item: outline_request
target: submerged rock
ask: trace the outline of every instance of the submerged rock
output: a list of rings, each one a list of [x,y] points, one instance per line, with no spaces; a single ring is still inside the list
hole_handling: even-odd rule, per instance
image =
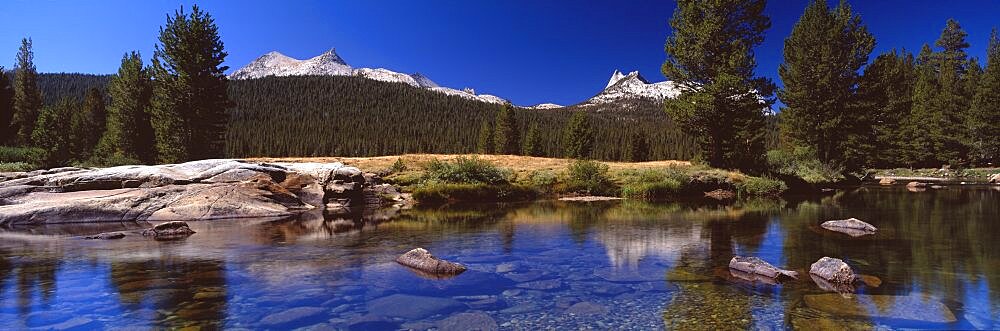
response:
[[[413,320],[425,318],[437,314],[444,314],[460,310],[467,306],[455,300],[447,298],[431,297],[420,296],[401,294],[394,294],[388,296],[369,301],[367,304],[368,312],[377,316],[396,317]]]
[[[908,191],[913,192],[921,192],[926,191],[928,185],[927,183],[912,181],[908,183],[907,182],[906,188]]]
[[[841,284],[851,284],[856,280],[856,276],[853,270],[846,263],[839,259],[827,257],[824,257],[811,265],[809,274],[814,275],[823,280],[830,283]]]
[[[843,220],[834,220],[823,222],[821,225],[822,228],[829,230],[846,234],[855,237],[873,234],[877,233],[877,228],[868,223],[855,218],[850,218]]]
[[[106,233],[101,233],[93,235],[83,237],[84,239],[93,240],[106,240],[123,239],[126,235],[121,232],[104,232]]]
[[[952,311],[939,300],[919,295],[898,296],[888,295],[874,295],[856,294],[849,296],[844,296],[837,294],[816,294],[814,295],[804,295],[804,301],[808,307],[835,315],[870,318],[887,318],[908,320],[931,323],[952,323],[958,321]]]
[[[437,328],[442,331],[476,330],[485,331],[491,331],[498,330],[499,328],[495,320],[488,314],[481,312],[468,312],[455,314],[436,323]]]
[[[415,248],[400,256],[395,260],[400,264],[433,275],[456,275],[468,270],[465,266],[460,264],[447,261],[438,258],[434,256],[428,251],[422,248]]]
[[[778,280],[782,278],[798,279],[798,273],[794,271],[780,269],[761,259],[756,257],[748,257],[734,256],[729,263],[729,268],[745,273],[759,275]]]
[[[176,240],[183,239],[196,233],[192,230],[191,230],[187,223],[182,221],[172,221],[159,224],[150,229],[143,231],[141,235],[152,237],[157,240]]]

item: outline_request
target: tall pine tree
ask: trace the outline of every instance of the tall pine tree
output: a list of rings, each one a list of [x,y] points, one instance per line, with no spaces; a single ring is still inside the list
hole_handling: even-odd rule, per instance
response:
[[[939,89],[939,85],[933,59],[933,53],[929,45],[924,44],[917,57],[916,72],[917,77],[912,96],[911,112],[904,124],[903,132],[907,146],[904,155],[907,164],[911,166],[934,166],[937,162],[935,157],[934,140],[942,134],[940,127],[937,123],[942,122],[938,118],[941,113],[937,111],[934,103]]]
[[[114,157],[113,163],[127,162],[131,160],[146,163],[154,162],[154,136],[148,113],[152,91],[152,83],[148,69],[144,68],[140,53],[132,52],[123,56],[119,70],[112,78],[108,85],[108,91],[111,101],[107,111],[107,118],[106,129],[98,145],[96,157],[103,158]]]
[[[771,105],[774,86],[768,79],[754,76],[755,63],[753,48],[764,40],[764,30],[770,27],[770,21],[763,13],[767,3],[763,0],[702,1],[692,0],[680,0],[670,22],[673,32],[668,38],[665,47],[667,58],[662,68],[663,74],[676,82],[682,93],[675,99],[668,101],[667,112],[689,134],[697,139],[703,154],[713,167],[753,169],[760,167],[765,146],[765,133],[763,129],[766,124],[764,110]]]
[[[585,159],[589,159],[593,150],[594,140],[593,132],[588,114],[582,110],[578,110],[572,115],[563,132],[563,145],[566,158]]]
[[[642,162],[648,160],[648,144],[646,136],[639,131],[632,131],[628,136],[625,151],[624,160],[631,162]]]
[[[872,165],[879,168],[891,168],[906,164],[905,152],[908,148],[905,129],[912,106],[912,97],[917,75],[914,56],[904,50],[900,52],[893,51],[879,55],[866,67],[859,83],[859,91],[865,109],[869,113],[866,117],[871,126],[869,134],[863,137],[875,142],[875,150],[870,156],[873,161]]]
[[[844,0],[833,10],[827,6],[826,0],[815,0],[809,5],[785,42],[784,49],[784,61],[778,69],[785,87],[777,95],[786,106],[782,111],[781,133],[793,143],[814,149],[822,162],[844,165],[849,169],[857,169],[872,147],[865,138],[870,132],[867,115],[860,105],[857,93],[861,67],[866,64],[875,42],[874,38]]]
[[[73,159],[82,161],[89,159],[92,155],[95,147],[99,141],[105,130],[106,112],[105,101],[103,93],[98,88],[90,88],[85,96],[81,108],[73,112],[70,119],[70,133],[72,138],[71,145],[71,155]]]
[[[476,149],[477,153],[482,154],[491,154],[493,147],[493,129],[491,124],[488,119],[484,119],[480,127],[480,130],[477,139],[477,145]]]
[[[72,140],[70,124],[72,113],[78,109],[79,104],[68,98],[65,98],[55,104],[44,108],[39,115],[36,124],[33,129],[32,136],[35,145],[44,150],[43,162],[43,166],[50,167],[67,166],[72,156]]]
[[[154,51],[152,74],[154,81],[152,111],[159,160],[166,163],[217,157],[223,155],[225,126],[227,122],[226,109],[229,103],[227,96],[227,78],[223,72],[229,68],[222,65],[227,54],[223,49],[223,45],[213,18],[197,6],[193,6],[191,13],[187,15],[182,9],[167,17],[166,25],[160,28],[159,41]]]
[[[42,107],[42,98],[38,83],[38,74],[33,59],[32,40],[24,37],[16,57],[17,64],[14,76],[14,88],[13,115],[11,121],[11,128],[15,135],[15,144],[26,145],[31,144],[34,127]]]
[[[541,156],[543,152],[542,147],[541,133],[537,123],[532,123],[529,127],[523,139],[522,150],[521,154],[527,156]]]
[[[974,159],[979,165],[996,164],[1000,163],[1000,35],[995,27],[991,34],[987,49],[986,67],[979,79],[969,116],[969,126],[971,130],[970,140],[972,144]]]
[[[937,113],[933,118],[935,122],[930,124],[934,126],[933,143],[932,147],[938,163],[965,164],[968,160],[967,131],[965,127],[967,114],[970,107],[969,101],[972,97],[971,91],[967,91],[966,85],[964,81],[968,72],[969,64],[965,50],[971,45],[965,40],[967,34],[954,19],[949,19],[940,37],[934,44],[943,50],[934,56],[938,77],[939,88],[934,99],[931,103]]]
[[[7,74],[3,67],[0,65],[0,145],[8,143],[13,137],[14,130],[11,127],[11,120],[13,113],[13,102],[14,92]]]
[[[519,136],[519,131],[516,120],[514,117],[514,109],[509,105],[503,105],[497,114],[495,128],[493,137],[494,145],[494,153],[502,155],[515,155],[520,151]]]

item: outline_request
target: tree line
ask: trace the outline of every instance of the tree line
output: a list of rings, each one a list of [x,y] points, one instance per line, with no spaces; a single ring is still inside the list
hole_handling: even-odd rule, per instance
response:
[[[760,44],[771,21],[763,14],[766,0],[748,0],[716,2],[686,0],[679,2],[670,23],[673,30],[666,43],[667,58],[662,73],[678,82],[683,93],[667,104],[667,113],[698,141],[701,155],[713,166],[758,171],[767,170],[762,151],[767,149],[767,114],[760,111],[774,103],[773,91],[785,105],[777,115],[778,128],[777,149],[805,151],[820,161],[852,172],[868,168],[964,166],[990,165],[1000,160],[1000,45],[995,28],[989,40],[985,70],[976,58],[969,57],[967,35],[956,20],[949,19],[935,45],[925,44],[916,56],[905,50],[895,50],[879,55],[869,63],[876,40],[845,0],[832,9],[825,0],[814,0],[806,9],[785,41],[779,75],[785,87],[778,89],[768,79],[753,75],[756,64],[752,48]]]
[[[228,100],[224,61],[226,55],[213,18],[195,5],[189,14],[182,9],[174,13],[160,29],[151,65],[145,66],[138,51],[123,55],[119,71],[110,77],[95,75],[65,74],[40,75],[34,64],[33,41],[29,38],[22,39],[11,80],[7,75],[0,75],[0,127],[4,128],[0,144],[38,148],[43,154],[41,162],[45,166],[59,166],[75,163],[104,165],[161,162],[167,163],[220,156],[224,147],[222,138],[227,120]],[[46,97],[42,89],[57,91]]]

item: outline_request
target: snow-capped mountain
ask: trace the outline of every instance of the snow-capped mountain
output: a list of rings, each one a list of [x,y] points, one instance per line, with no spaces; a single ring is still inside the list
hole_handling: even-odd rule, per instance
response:
[[[563,108],[564,106],[552,103],[543,103],[532,106],[525,107],[523,108],[532,109],[550,109]]]
[[[624,74],[615,69],[605,89],[597,95],[589,99],[580,105],[591,105],[611,103],[622,99],[643,98],[657,100],[663,100],[669,98],[674,98],[680,94],[678,87],[671,81],[666,81],[654,83],[650,83],[636,71]]]
[[[356,76],[380,81],[405,83],[414,87],[423,88],[449,95],[453,95],[489,103],[501,104],[510,102],[502,98],[487,94],[475,94],[474,90],[470,89],[459,90],[440,86],[427,77],[419,73],[409,74],[401,73],[382,68],[352,68],[332,49],[318,56],[304,60],[295,59],[274,51],[267,53],[229,75],[229,79],[248,79],[261,78],[269,76],[307,76],[311,75],[328,76]]]

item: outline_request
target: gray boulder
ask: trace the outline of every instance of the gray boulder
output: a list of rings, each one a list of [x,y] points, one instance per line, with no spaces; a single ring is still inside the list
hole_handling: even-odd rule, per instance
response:
[[[839,259],[827,257],[824,257],[811,265],[810,270],[810,274],[830,283],[841,284],[852,284],[857,278],[854,272],[849,265]]]
[[[996,173],[998,174],[993,174],[989,176],[988,181],[989,183],[993,183],[1000,184],[1000,173]]]
[[[173,221],[169,222],[161,223],[153,227],[142,232],[142,236],[152,237],[157,240],[176,240],[183,239],[195,233],[193,230],[191,230],[187,223],[182,221]]]
[[[870,224],[855,218],[851,218],[843,220],[834,220],[823,222],[820,226],[825,229],[850,235],[850,236],[857,237],[876,233],[878,229]]]
[[[768,278],[775,279],[787,278],[796,279],[798,278],[798,273],[794,271],[780,269],[761,259],[756,257],[748,257],[734,256],[729,263],[729,268],[742,272],[750,274],[754,274],[764,276]]]
[[[460,264],[447,261],[437,258],[425,249],[421,248],[415,248],[400,256],[395,260],[400,264],[417,270],[431,276],[442,275],[447,276],[460,274],[468,269],[465,266]]]

